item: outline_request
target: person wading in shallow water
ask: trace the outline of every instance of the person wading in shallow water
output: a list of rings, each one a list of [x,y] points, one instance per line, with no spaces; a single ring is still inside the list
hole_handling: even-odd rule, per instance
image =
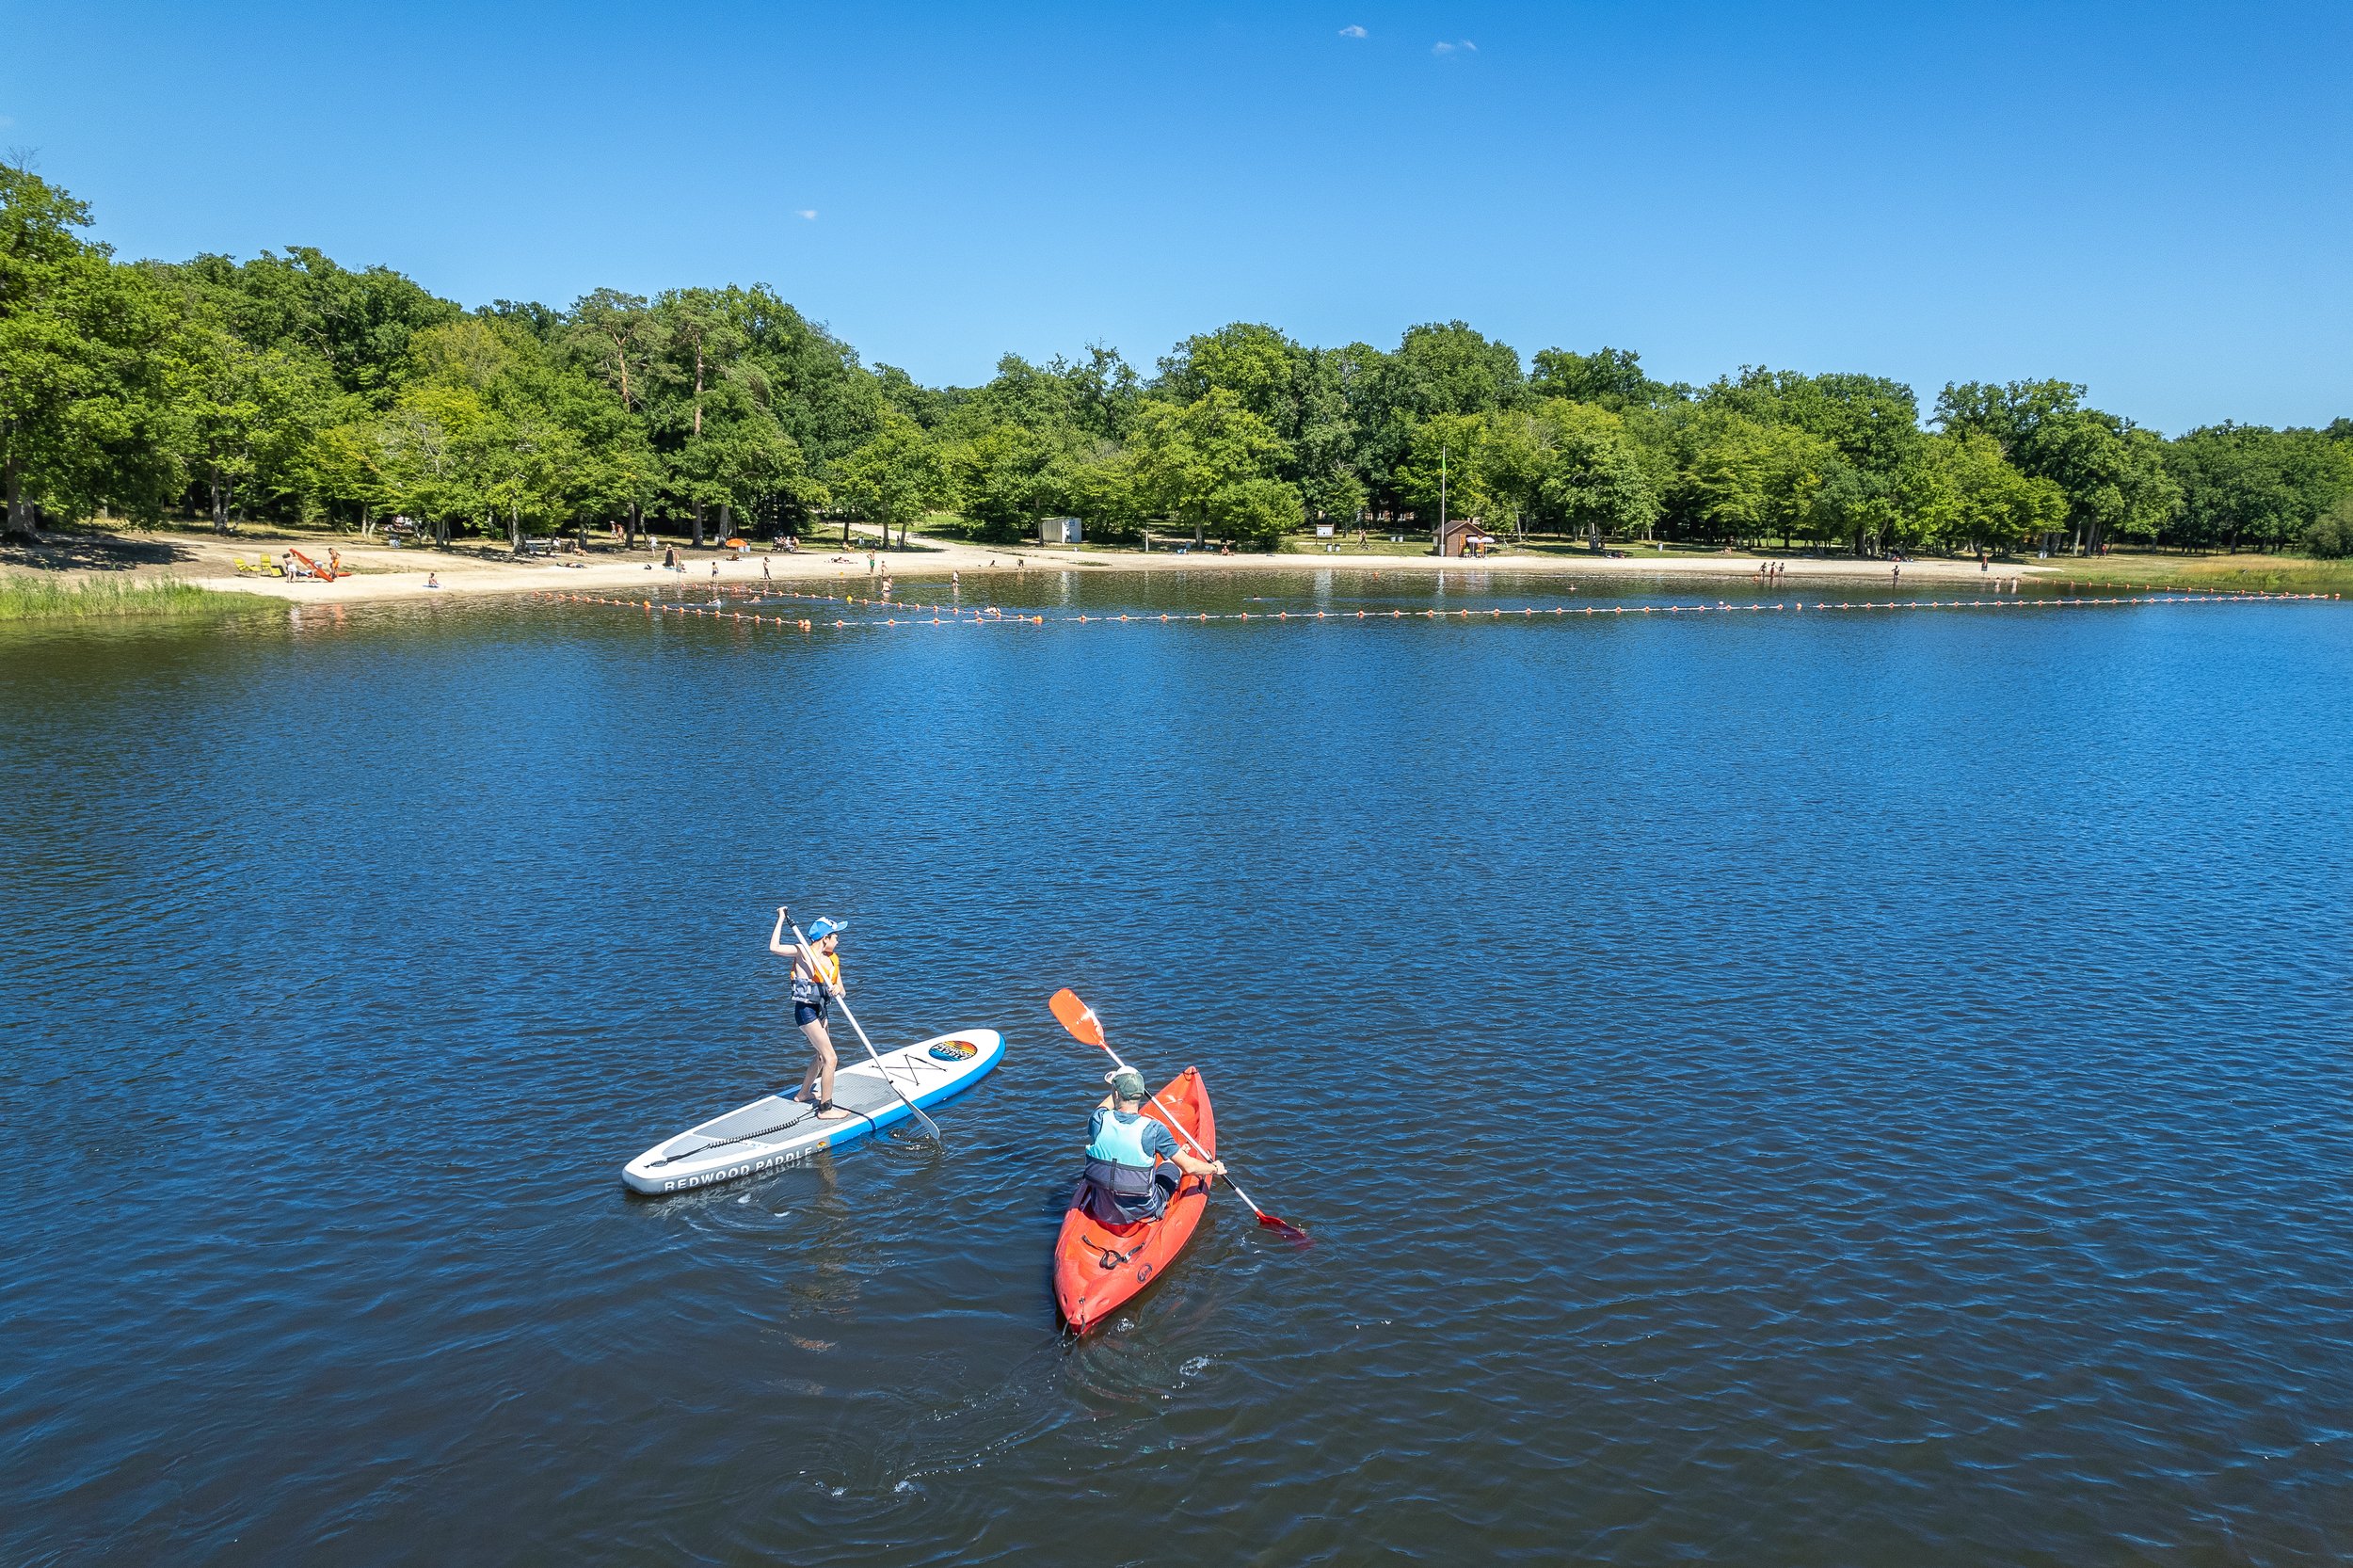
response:
[[[1183,1149],[1165,1125],[1142,1113],[1147,1089],[1139,1072],[1123,1067],[1106,1076],[1111,1091],[1094,1111],[1083,1175],[1068,1207],[1085,1209],[1100,1224],[1124,1224],[1157,1219],[1181,1183],[1180,1172],[1206,1179],[1225,1174],[1224,1162],[1200,1160]]]
[[[808,930],[808,951],[786,941],[787,910],[780,906],[771,944],[771,952],[792,958],[792,987],[795,1020],[809,1044],[813,1057],[794,1097],[815,1106],[818,1121],[847,1120],[852,1112],[833,1107],[837,1059],[827,1032],[826,1017],[829,1000],[844,993],[839,953],[840,935],[847,922],[820,918]]]

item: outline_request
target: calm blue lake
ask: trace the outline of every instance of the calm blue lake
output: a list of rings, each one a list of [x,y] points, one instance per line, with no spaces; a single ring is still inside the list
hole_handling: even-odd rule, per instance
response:
[[[2311,1563],[2353,1556],[2353,608],[2317,604],[877,628],[798,632],[584,605],[435,602],[167,630],[9,635],[0,648],[0,1112],[8,1131],[0,1299],[0,1560],[12,1563],[1737,1561],[1746,1564]],[[767,926],[783,901],[846,920],[852,1001],[881,1045],[972,1023],[1005,1031],[1005,1065],[941,1115],[948,1144],[882,1140],[764,1180],[664,1201],[625,1194],[618,1167],[658,1139],[797,1077],[804,1063]],[[1236,1174],[1314,1240],[1288,1247],[1225,1197],[1181,1261],[1103,1334],[1073,1343],[1055,1325],[1048,1256],[1105,1063],[1055,1028],[1045,999],[1073,984],[1155,1082],[1199,1064]],[[1597,591],[1492,577],[1342,574],[968,583],[966,599],[1052,614],[1583,606]],[[1737,601],[1634,584],[1607,604]]]

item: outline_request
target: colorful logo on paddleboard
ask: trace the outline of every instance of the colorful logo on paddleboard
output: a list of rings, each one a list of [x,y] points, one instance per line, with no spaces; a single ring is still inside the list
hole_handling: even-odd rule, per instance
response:
[[[978,1054],[978,1047],[973,1043],[962,1040],[952,1040],[930,1046],[928,1054],[937,1060],[948,1062],[968,1061]]]

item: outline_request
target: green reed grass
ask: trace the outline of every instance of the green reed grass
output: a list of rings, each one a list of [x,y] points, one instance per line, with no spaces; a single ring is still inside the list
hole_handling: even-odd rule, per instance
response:
[[[0,622],[198,616],[247,612],[271,605],[269,601],[253,596],[220,592],[172,580],[120,581],[92,579],[75,583],[13,573],[0,578]]]

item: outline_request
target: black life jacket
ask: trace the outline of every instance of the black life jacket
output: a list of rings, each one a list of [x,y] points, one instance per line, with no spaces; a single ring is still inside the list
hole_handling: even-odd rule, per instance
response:
[[[1110,1225],[1133,1224],[1157,1219],[1164,1211],[1170,1188],[1157,1177],[1158,1167],[1140,1167],[1090,1159],[1072,1194],[1069,1207],[1083,1209],[1099,1224]]]

